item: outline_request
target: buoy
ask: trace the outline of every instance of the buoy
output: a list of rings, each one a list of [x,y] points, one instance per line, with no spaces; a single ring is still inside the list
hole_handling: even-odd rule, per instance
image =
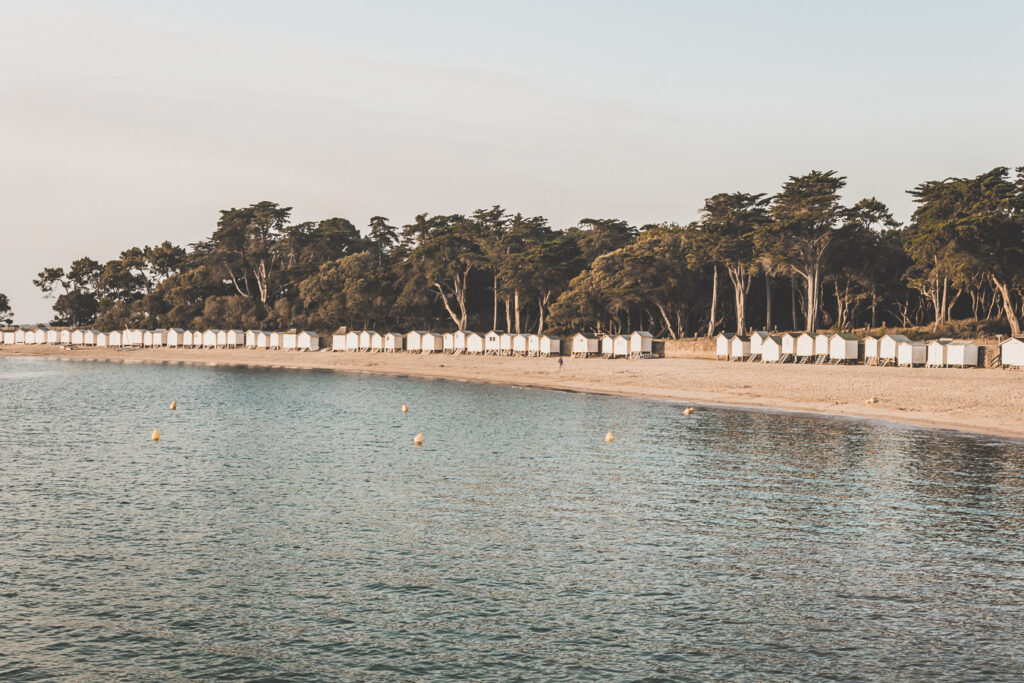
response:
[[[173,399],[170,405],[170,410],[176,410],[176,401],[174,400]]]
[[[871,398],[866,399],[865,403],[868,404],[872,404],[876,403],[877,398],[873,397],[869,397]]]
[[[694,411],[694,407],[686,407],[688,408],[684,409],[683,414],[687,416],[691,415]]]
[[[404,413],[408,412],[408,406],[404,403],[403,402],[401,409],[402,412]]]
[[[414,437],[413,441],[414,445],[419,446],[423,445],[423,433],[421,432]]]
[[[160,434],[158,429],[154,429],[154,430],[151,436],[151,440],[155,442],[160,440]]]
[[[605,441],[610,443],[614,441],[614,436],[612,432],[608,431],[605,437]]]

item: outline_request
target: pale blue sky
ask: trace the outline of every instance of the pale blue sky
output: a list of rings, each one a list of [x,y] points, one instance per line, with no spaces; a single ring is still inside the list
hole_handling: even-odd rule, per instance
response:
[[[621,217],[633,222],[690,221],[706,196],[722,191],[774,191],[788,175],[832,168],[849,177],[848,199],[876,195],[905,220],[912,210],[905,191],[920,181],[1024,164],[1023,2],[351,2],[4,2],[0,28],[0,184],[7,209],[0,225],[0,291],[10,295],[19,323],[47,321],[51,311],[29,281],[40,269],[86,255],[105,261],[128,247],[169,239],[185,245],[211,233],[219,210],[267,199],[294,207],[296,220],[343,216],[364,227],[370,216],[381,213],[401,225],[419,212],[465,212],[497,203],[568,227],[582,217]]]

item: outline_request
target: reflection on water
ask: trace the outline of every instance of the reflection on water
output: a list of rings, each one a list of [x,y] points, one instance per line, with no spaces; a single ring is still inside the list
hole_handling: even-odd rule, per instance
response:
[[[463,383],[327,373],[0,359],[0,677],[135,681],[162,678],[450,679],[705,678],[1020,679],[1024,674],[1024,475],[1024,443],[863,421],[707,408],[686,419],[680,405]],[[410,443],[419,430],[427,436],[422,449]],[[147,440],[154,426],[163,434],[157,445]]]

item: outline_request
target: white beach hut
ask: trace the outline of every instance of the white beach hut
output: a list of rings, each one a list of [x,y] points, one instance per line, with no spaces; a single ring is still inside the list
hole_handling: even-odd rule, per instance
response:
[[[125,330],[125,334],[123,340],[123,345],[127,346],[138,347],[144,346],[144,330],[135,328]]]
[[[456,354],[467,353],[467,337],[469,333],[467,330],[462,330],[460,329],[453,333],[452,338],[452,352]]]
[[[527,335],[527,356],[539,356],[540,350],[540,335],[535,334]]]
[[[630,341],[629,336],[624,334],[614,335],[613,342],[613,357],[629,357]]]
[[[20,343],[31,345],[35,345],[35,339],[36,333],[35,329],[31,329],[23,332],[22,338]]]
[[[827,358],[829,354],[829,342],[831,335],[824,333],[815,334],[815,356],[823,358]]]
[[[83,332],[83,339],[82,344],[88,346],[94,346],[98,345],[98,337],[101,333],[94,329],[90,329]]]
[[[430,332],[424,332],[421,336],[421,353],[428,354],[439,353],[443,351],[443,339],[441,334]]]
[[[169,328],[166,333],[166,340],[165,342],[168,347],[178,347],[184,345],[185,331],[180,328]]]
[[[246,349],[255,349],[256,347],[257,336],[260,332],[260,330],[250,329],[245,332],[245,343],[244,345]]]
[[[541,335],[539,341],[540,344],[539,351],[540,356],[557,356],[561,355],[561,338],[550,335]]]
[[[781,361],[782,355],[782,341],[779,336],[771,335],[761,342],[761,352],[760,357],[762,362],[767,363],[777,363]]]
[[[204,348],[208,349],[217,347],[218,343],[218,337],[221,331],[216,329],[208,329],[202,333],[201,338],[200,345]]]
[[[95,345],[98,347],[109,347],[109,334],[101,332],[97,332],[95,336]]]
[[[877,364],[879,355],[879,338],[869,335],[864,338],[863,346],[864,350],[864,360],[865,364],[873,365]]]
[[[948,366],[959,367],[977,367],[979,362],[979,346],[967,340],[954,340],[947,346],[946,357],[946,362]]]
[[[66,330],[49,329],[46,333],[46,343],[52,345],[61,343],[61,338],[62,334],[67,333],[68,337],[70,336],[70,332]]]
[[[477,355],[482,355],[485,351],[485,337],[475,332],[468,332],[465,338],[465,348],[467,353]]]
[[[938,339],[927,344],[927,354],[926,367],[944,367],[946,364],[946,351],[947,345],[952,341],[949,339]]]
[[[653,335],[646,331],[634,331],[630,336],[630,352],[629,354],[631,358],[648,358],[652,357],[653,351]]]
[[[921,342],[913,341],[900,342],[897,347],[897,359],[898,365],[908,367],[924,365],[927,360],[927,345]]]
[[[782,360],[791,360],[796,358],[796,345],[798,337],[795,333],[787,332],[780,335],[781,345]]]
[[[191,348],[195,345],[194,334],[193,330],[186,330],[183,334],[183,341],[182,345],[186,347]]]
[[[73,345],[84,345],[84,338],[85,330],[77,329],[73,331],[72,330],[70,343]]]
[[[281,340],[281,346],[284,351],[293,351],[298,349],[298,337],[299,331],[295,328],[291,328],[282,333]]]
[[[162,347],[166,344],[167,330],[162,328],[160,328],[146,333],[149,335],[148,340],[148,344],[146,343],[147,339],[144,335],[144,344],[150,347]]]
[[[297,350],[304,351],[318,351],[320,348],[320,337],[316,332],[305,330],[298,332],[297,339]]]
[[[384,348],[384,336],[373,330],[370,335],[370,352],[383,352]]]
[[[376,332],[372,330],[364,330],[359,332],[358,339],[358,350],[365,352],[369,352],[372,347],[372,339]]]
[[[571,355],[574,357],[586,357],[600,353],[600,340],[594,335],[583,333],[578,333],[573,336],[571,343]]]
[[[113,330],[107,334],[107,347],[123,347],[125,334],[123,330]]]
[[[829,339],[829,357],[832,362],[837,363],[844,363],[857,362],[859,355],[859,339],[855,335],[847,333],[836,333]]]
[[[332,345],[331,347],[332,351],[346,351],[346,341],[347,327],[345,326],[341,326],[332,334]]]
[[[145,330],[143,334],[143,346],[148,348],[153,346],[153,331],[149,330]]]
[[[224,343],[220,345],[227,348],[236,348],[246,345],[246,333],[241,330],[227,330],[224,334]]]
[[[265,350],[269,348],[271,339],[271,333],[264,331],[258,331],[256,335],[256,348]]]
[[[526,355],[528,352],[529,336],[525,334],[512,334],[512,355]]]
[[[750,355],[750,341],[748,338],[737,335],[730,341],[730,358],[734,360],[746,360]]]
[[[422,346],[421,342],[422,336],[427,333],[423,331],[412,330],[406,335],[405,344],[405,349],[410,352],[415,352],[417,353],[422,351]]]
[[[895,362],[897,359],[897,348],[899,344],[910,342],[909,338],[903,335],[895,334],[886,334],[880,338],[878,346],[878,360],[883,363],[888,362]]]
[[[609,358],[614,356],[615,346],[615,339],[611,334],[606,334],[601,339],[601,355],[604,357]]]
[[[7,330],[0,335],[0,339],[4,345],[15,345],[15,330]]]
[[[1024,367],[1024,338],[1018,337],[1010,337],[1000,343],[1000,362],[1002,366],[1018,368]]]
[[[405,337],[403,334],[399,333],[388,332],[384,337],[384,351],[391,353],[404,350]]]
[[[750,334],[751,350],[751,355],[758,356],[761,354],[761,346],[764,340],[770,336],[767,331],[755,331]]]
[[[730,355],[732,338],[736,335],[729,333],[721,332],[716,337],[716,360],[725,359],[729,359]]]
[[[15,331],[15,344],[24,344],[26,337],[26,330],[18,327]]]
[[[501,337],[503,332],[499,330],[491,330],[485,335],[484,342],[484,352],[488,355],[500,355],[501,351]]]
[[[808,362],[814,359],[815,355],[815,337],[808,333],[804,332],[797,336],[795,357],[796,361],[801,363]]]
[[[500,355],[512,355],[512,334],[502,332],[499,337],[499,341]]]
[[[275,331],[270,333],[268,340],[268,349],[273,350],[277,350],[282,348],[283,344],[283,339],[284,333]]]
[[[442,348],[443,352],[448,353],[454,352],[454,333],[448,332],[442,334]]]
[[[193,334],[192,338],[193,344],[192,343],[193,348],[200,348],[203,343],[203,332],[199,330],[193,330]]]
[[[220,348],[227,347],[228,343],[227,337],[228,331],[226,330],[217,330],[217,336],[216,334],[217,341],[216,346]]]
[[[346,351],[351,352],[361,351],[359,342],[360,338],[360,333],[356,331],[350,331],[346,333]]]
[[[34,341],[36,345],[42,345],[48,343],[48,336],[49,332],[48,328],[40,327],[35,329],[35,337]]]

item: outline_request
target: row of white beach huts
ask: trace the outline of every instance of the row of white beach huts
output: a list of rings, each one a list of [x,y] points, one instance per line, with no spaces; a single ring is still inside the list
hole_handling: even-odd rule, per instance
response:
[[[155,347],[216,349],[237,348],[307,351],[321,350],[321,338],[316,332],[294,329],[281,332],[270,332],[259,330],[185,330],[178,328],[150,330],[130,329],[102,332],[94,329],[18,328],[0,332],[0,343],[5,345],[26,344],[44,344],[104,347]],[[445,333],[425,331],[412,331],[406,334],[390,332],[383,334],[372,330],[354,331],[341,328],[332,335],[331,346],[323,350],[362,352],[395,352],[541,356],[557,356],[563,353],[562,339],[556,336],[540,334],[512,334],[494,330],[484,334],[463,330]],[[648,358],[652,356],[654,338],[648,331],[636,331],[629,334],[607,335],[602,336],[580,333],[573,336],[570,342],[571,354],[576,357],[600,356],[609,357]]]
[[[969,340],[939,339],[927,343],[912,340],[901,334],[888,334],[878,337],[868,336],[863,339],[848,333],[790,333],[774,334],[758,330],[748,337],[724,333],[716,336],[716,359],[743,361],[759,361],[767,363],[784,363],[849,364],[862,362],[869,365],[948,367],[978,367],[980,358],[979,346]],[[1003,366],[1024,367],[1024,339],[1011,337],[1000,343],[1000,361]]]

